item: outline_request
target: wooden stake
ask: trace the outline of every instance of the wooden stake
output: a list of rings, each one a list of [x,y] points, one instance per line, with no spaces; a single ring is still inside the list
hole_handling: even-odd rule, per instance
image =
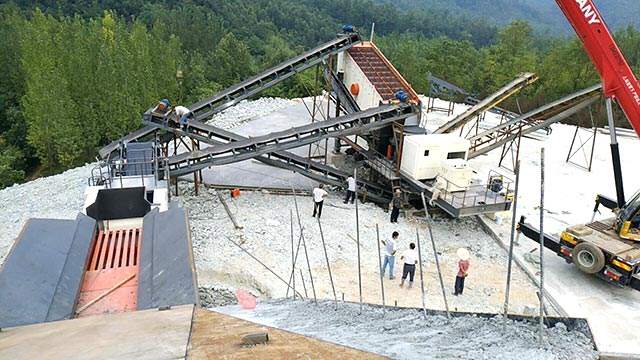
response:
[[[226,201],[220,191],[216,191],[218,197],[220,202],[221,202],[228,216],[231,220],[236,230],[237,229],[242,229],[243,227],[237,223],[235,216],[232,213]]]

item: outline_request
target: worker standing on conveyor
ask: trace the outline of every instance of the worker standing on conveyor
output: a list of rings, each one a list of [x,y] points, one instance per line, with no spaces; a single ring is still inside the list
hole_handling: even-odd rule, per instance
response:
[[[392,280],[395,278],[394,273],[394,269],[395,255],[397,251],[396,248],[396,242],[400,234],[396,231],[394,231],[390,240],[384,241],[386,240],[381,240],[382,244],[385,245],[385,250],[386,252],[384,258],[384,262],[381,271],[381,277],[384,277],[385,271],[388,264],[389,267],[389,279]]]
[[[328,195],[328,194],[324,189],[323,190],[324,186],[323,184],[319,184],[319,186],[313,189],[314,210],[312,216],[314,217],[318,214],[318,219],[320,219],[323,205],[324,197]]]
[[[183,106],[176,106],[174,109],[175,118],[174,119],[176,126],[180,126],[181,130],[186,130],[188,126],[188,120],[192,115],[191,111],[187,108]]]
[[[415,249],[416,246],[415,243],[410,243],[409,249],[404,252],[400,259],[404,261],[402,278],[401,282],[399,286],[402,288],[408,275],[409,277],[409,283],[408,288],[410,289],[412,287],[414,279],[416,265],[418,261],[418,255]]]
[[[346,197],[344,201],[346,205],[349,201],[353,204],[355,200],[357,186],[356,181],[353,176],[349,176],[347,179],[347,188]]]

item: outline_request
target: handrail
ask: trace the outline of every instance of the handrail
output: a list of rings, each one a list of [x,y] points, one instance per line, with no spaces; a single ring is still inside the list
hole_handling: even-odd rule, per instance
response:
[[[455,199],[461,199],[461,203],[465,204],[468,194],[472,192],[473,189],[482,189],[483,191],[479,192],[481,195],[485,204],[488,204],[489,194],[491,192],[498,194],[498,193],[490,189],[490,179],[495,176],[503,177],[503,185],[505,192],[505,198],[508,194],[513,180],[505,175],[494,170],[490,170],[488,174],[488,179],[486,184],[481,184],[466,186],[461,186],[448,179],[441,175],[436,175],[436,180],[441,179],[445,181],[446,185],[445,189],[439,189],[443,200],[447,201],[448,197],[450,199],[450,203],[454,203]],[[478,203],[478,194],[475,194],[473,198],[473,203],[474,205]],[[498,204],[498,196],[494,196],[492,204]],[[451,191],[450,188],[466,189],[462,191]],[[505,183],[507,187],[504,187]]]

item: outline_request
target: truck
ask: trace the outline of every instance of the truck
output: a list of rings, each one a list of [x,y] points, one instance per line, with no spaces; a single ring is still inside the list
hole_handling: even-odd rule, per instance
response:
[[[555,0],[577,33],[602,80],[611,139],[611,150],[616,192],[617,196],[615,200],[602,195],[597,196],[592,221],[586,224],[570,226],[563,231],[558,238],[547,234],[543,234],[543,245],[567,261],[576,265],[580,271],[597,276],[615,285],[640,290],[640,192],[636,193],[629,201],[625,201],[619,152],[613,118],[612,102],[616,101],[635,131],[640,137],[640,85],[592,0]],[[522,216],[515,229],[521,234],[537,242],[541,241],[540,231],[526,222],[526,218]],[[612,210],[616,216],[600,221],[594,221],[600,205]]]
[[[622,208],[618,208],[616,201],[601,195],[597,196],[594,216],[598,211],[599,204],[611,208],[615,211],[616,216],[611,218],[568,227],[557,237],[544,233],[544,246],[554,252],[568,263],[573,263],[581,271],[588,274],[592,274],[614,285],[623,287],[627,286],[640,291],[640,190]],[[516,228],[519,233],[535,241],[540,241],[540,231],[527,222],[525,217],[521,216]]]

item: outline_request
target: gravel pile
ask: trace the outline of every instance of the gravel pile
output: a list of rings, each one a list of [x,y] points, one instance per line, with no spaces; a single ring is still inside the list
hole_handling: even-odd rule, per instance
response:
[[[233,255],[240,251],[224,238],[229,238],[244,245],[250,252],[266,247],[277,253],[290,253],[290,211],[293,211],[294,223],[294,231],[297,235],[299,230],[295,208],[294,196],[272,195],[260,192],[243,192],[239,198],[230,199],[228,193],[224,192],[227,202],[239,223],[243,226],[243,230],[234,230],[228,217],[214,190],[201,188],[200,195],[195,196],[192,185],[188,183],[181,183],[179,200],[184,207],[189,210],[195,252],[201,256],[198,260],[205,262],[211,261],[210,256]],[[454,253],[457,248],[465,246],[478,258],[497,260],[507,259],[503,251],[496,251],[498,245],[481,227],[475,219],[469,218],[455,220],[435,218],[434,223],[434,236],[438,242],[438,250],[443,260],[457,260],[449,253]],[[323,229],[330,257],[334,260],[352,260],[353,254],[344,250],[355,244],[356,230],[353,205],[342,204],[341,194],[335,193],[325,200],[322,218]],[[373,203],[359,204],[360,222],[360,235],[363,240],[360,245],[363,251],[377,251],[376,242],[372,241],[376,236],[376,224],[379,224],[381,238],[387,238],[393,230],[401,232],[399,249],[407,248],[410,242],[415,242],[416,227],[420,229],[421,236],[425,236],[426,230],[424,223],[416,220],[403,221],[395,225],[389,224],[388,218],[389,214]],[[312,211],[312,199],[307,196],[296,196],[308,247],[312,247],[312,252],[320,254],[322,250],[318,222],[310,216]],[[215,245],[219,245],[226,249],[232,250],[232,254],[222,254]],[[314,264],[322,264],[325,257],[318,256],[313,258]],[[206,252],[211,246],[215,252]]]
[[[284,99],[280,98],[261,98],[251,101],[245,100],[226,110],[213,116],[207,123],[221,128],[227,130],[233,129],[238,127],[245,123],[279,110],[290,106],[297,103],[295,100]]]
[[[421,312],[411,309],[394,309],[385,313],[380,307],[364,306],[361,315],[358,304],[339,303],[337,309],[332,301],[322,301],[315,305],[311,302],[283,300],[260,302],[255,310],[244,310],[237,306],[215,308],[216,311],[265,325],[282,329],[399,359],[496,359],[543,360],[597,359],[598,355],[591,340],[581,331],[568,331],[565,325],[560,323],[553,327],[545,329],[545,341],[542,347],[538,347],[538,325],[534,323],[506,320],[501,317],[487,318],[472,316],[455,317],[450,320],[443,316],[428,316],[424,318]]]
[[[82,209],[84,198],[84,191],[87,185],[87,180],[94,165],[88,164],[57,175],[41,178],[24,184],[16,185],[0,190],[0,203],[2,207],[0,214],[0,226],[3,230],[0,234],[0,266],[8,252],[26,221],[30,218],[74,219]]]
[[[200,305],[205,308],[225,306],[238,304],[237,298],[234,293],[231,289],[225,287],[215,286],[210,286],[206,287],[199,287],[199,293]]]

